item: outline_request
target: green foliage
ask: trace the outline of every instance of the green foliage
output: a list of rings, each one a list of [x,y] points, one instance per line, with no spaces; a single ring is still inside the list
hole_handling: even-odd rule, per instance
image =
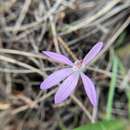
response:
[[[103,120],[105,121],[101,121],[93,124],[92,123],[82,126],[78,128],[72,129],[75,130],[125,130],[126,125],[126,121],[122,120]]]
[[[126,92],[126,94],[128,101],[128,117],[130,120],[130,90],[128,89],[124,92]],[[126,86],[129,88],[130,88],[130,85]]]
[[[118,65],[118,60],[116,56],[114,56],[113,59],[112,74],[110,85],[109,90],[108,99],[107,103],[107,107],[106,110],[107,108],[106,113],[107,111],[106,119],[111,119],[112,117],[112,107],[113,101],[115,90],[117,79]]]

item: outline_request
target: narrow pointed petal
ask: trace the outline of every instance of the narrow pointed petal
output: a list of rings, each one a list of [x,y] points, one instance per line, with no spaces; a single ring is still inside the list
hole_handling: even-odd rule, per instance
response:
[[[73,73],[73,72],[72,68],[64,68],[66,69],[62,69],[53,73],[49,76],[48,77],[48,78],[43,81],[40,86],[41,89],[45,90],[50,88],[55,85],[56,85],[62,80],[63,80],[72,73]]]
[[[67,64],[73,66],[73,64],[68,58],[63,55],[49,51],[43,51],[44,54],[56,61],[62,63]]]
[[[81,73],[81,77],[84,85],[85,91],[90,101],[94,107],[97,105],[97,96],[94,84],[93,83],[90,78],[83,73]]]
[[[102,49],[103,45],[103,43],[102,42],[98,42],[88,53],[83,60],[83,64],[87,64],[91,62],[96,56],[100,51]]]
[[[58,104],[56,103],[61,103],[71,95],[76,87],[76,86],[78,82],[79,77],[79,73],[75,72],[72,74],[62,83],[55,96],[55,103]]]

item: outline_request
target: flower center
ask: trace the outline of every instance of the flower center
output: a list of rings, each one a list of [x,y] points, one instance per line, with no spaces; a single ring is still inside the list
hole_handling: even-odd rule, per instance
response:
[[[82,60],[78,60],[74,63],[75,67],[76,67],[80,69],[80,68],[82,64]]]
[[[79,60],[75,61],[73,68],[74,71],[79,71],[81,69],[82,65],[82,60]]]

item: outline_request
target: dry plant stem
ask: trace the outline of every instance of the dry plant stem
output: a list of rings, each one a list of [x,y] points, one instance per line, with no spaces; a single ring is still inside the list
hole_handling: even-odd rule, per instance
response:
[[[91,17],[87,18],[89,17],[83,19],[81,22],[81,20],[77,22],[78,24],[74,26],[71,27],[70,25],[69,30],[68,28],[67,32],[64,33],[69,33],[73,31],[75,31],[84,27],[85,25],[85,27],[90,24],[94,21],[102,16],[108,12],[110,11],[108,10],[110,10],[117,4],[123,0],[112,0],[108,2],[109,3],[105,5],[107,6],[104,6],[101,10]]]
[[[6,2],[3,2],[3,4],[0,4],[0,13],[3,13],[7,11],[13,6],[16,1],[17,0],[9,0],[8,2],[4,1]]]
[[[106,20],[108,20],[113,16],[119,13],[130,6],[130,2],[129,2],[126,4],[122,5],[118,7],[116,7],[112,10],[107,13],[107,15],[105,15],[102,17],[98,19],[94,22],[93,21],[92,25],[95,25],[99,23],[102,23]],[[107,22],[106,24],[108,24]]]
[[[77,98],[73,95],[71,95],[72,100],[82,109],[91,122],[93,122],[92,119],[92,117],[90,113],[89,112],[81,102],[81,101],[77,99],[79,98]]]
[[[89,25],[89,27],[94,26],[98,26],[98,24],[100,24],[105,27],[106,26],[110,25],[110,23],[109,22],[101,24],[103,22],[106,20],[112,21],[108,19],[112,18],[111,17],[119,13],[130,6],[130,2],[127,3],[118,7],[115,7],[114,9],[107,13],[107,15],[105,15],[102,17],[96,20],[96,21]],[[86,33],[86,34],[81,36],[78,38],[68,42],[69,46],[70,45],[76,44],[75,43],[80,41],[80,40],[84,39],[89,36],[95,33],[100,29],[98,28],[94,28],[93,30],[88,33]],[[124,13],[126,13],[125,11]]]
[[[53,16],[50,16],[51,27],[52,29],[53,39],[56,50],[56,52],[60,53],[60,50],[58,45],[58,41],[56,36],[57,36],[55,24],[53,21]]]
[[[70,104],[71,103],[71,99],[69,99],[63,103],[59,104],[54,104],[53,107],[55,108],[59,108],[60,106],[60,108],[63,107],[64,107]]]
[[[32,70],[24,69],[12,69],[0,68],[0,72],[7,73],[21,74],[36,73],[31,71]]]
[[[95,33],[99,31],[98,30],[100,29],[96,28],[94,29],[90,32],[83,35],[82,35],[76,39],[74,39],[70,41],[68,41],[68,45],[70,45],[70,46],[75,44],[86,38]]]
[[[38,61],[37,59],[38,65],[38,67],[42,73],[42,75],[43,77],[47,77],[47,75],[45,71],[44,64],[40,58]],[[39,49],[34,39],[30,39],[31,42],[30,43],[33,48],[34,52],[37,53],[39,52]],[[35,98],[36,101],[42,94],[42,91],[41,90]]]
[[[27,105],[31,107],[33,103],[33,101],[29,98],[26,96],[22,95],[18,95],[16,98],[17,100],[20,99],[26,103],[24,104],[29,104]],[[34,106],[37,107],[37,105]]]
[[[76,62],[77,58],[73,52],[71,50],[67,44],[68,43],[65,43],[63,39],[60,37],[58,37],[59,42],[60,42],[69,54]]]
[[[111,78],[112,74],[112,73],[102,69],[94,67],[88,66],[85,68],[88,70],[95,71],[93,72],[104,74],[106,76]],[[120,75],[118,75],[117,78],[122,79],[123,79],[124,76]]]
[[[12,86],[11,88],[12,84],[12,81],[10,73],[7,73],[6,76],[6,93],[10,95],[12,91]]]
[[[53,6],[52,8],[51,6],[51,8],[46,14],[43,18],[38,21],[32,22],[32,23],[21,26],[20,27],[20,28],[16,30],[18,31],[23,31],[28,29],[31,28],[39,26],[40,24],[48,18],[51,16],[49,15],[52,15],[57,9],[62,2],[64,0],[57,0]],[[14,27],[8,27],[4,28],[5,31],[9,31],[14,32],[14,30],[15,32]]]
[[[4,53],[15,54],[24,56],[38,58],[43,59],[47,59],[43,56],[45,55],[39,54],[35,54],[28,52],[16,50],[10,49],[6,49],[0,48],[0,53]]]
[[[34,73],[36,73],[31,71],[33,70],[25,69],[12,69],[4,68],[0,68],[0,72],[8,73],[21,74]],[[57,67],[54,67],[50,68],[44,68],[44,71],[53,71],[57,69],[60,69],[60,67],[55,68]]]
[[[56,52],[60,53],[60,50],[58,45],[58,41],[56,35],[57,37],[56,26],[54,20],[54,18],[52,14],[49,16],[49,17],[51,28],[53,37],[53,41],[56,49]],[[50,6],[50,2],[47,0],[46,1],[46,2],[49,8],[52,8]]]
[[[17,34],[17,35],[13,37],[12,41],[18,41],[26,37],[34,31],[38,29],[39,28],[32,28],[34,29],[29,29],[22,32],[23,33]]]
[[[38,47],[34,40],[35,39],[30,39],[30,43],[33,48],[33,49],[35,53],[39,53]],[[38,68],[40,68],[40,69],[43,74],[43,76],[47,76],[46,75],[44,71],[44,65],[42,61],[41,60],[41,59],[35,61],[38,62]]]
[[[0,60],[1,60],[11,63],[21,66],[30,70],[33,72],[37,72],[38,74],[43,75],[43,74],[40,70],[33,67],[29,65],[16,60],[15,59],[4,56],[0,55]]]
[[[31,2],[33,0],[25,0],[25,2],[22,9],[21,13],[17,21],[16,22],[14,29],[14,33],[17,33],[17,29],[18,31],[25,17],[27,12],[28,12],[29,6],[30,8]]]
[[[26,110],[29,108],[33,108],[36,107],[37,103],[41,103],[39,102],[43,101],[55,93],[57,89],[54,89],[51,91],[45,95],[44,95],[38,99],[34,101],[33,102],[31,105],[32,106],[26,105],[25,105],[21,107],[14,110],[12,110],[11,114],[13,115]]]

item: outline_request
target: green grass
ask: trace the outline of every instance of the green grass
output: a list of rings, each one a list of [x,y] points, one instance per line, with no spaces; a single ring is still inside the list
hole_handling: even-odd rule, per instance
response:
[[[115,92],[115,90],[117,79],[118,65],[118,58],[117,60],[116,56],[114,56],[112,62],[113,66],[112,64],[112,77],[110,83],[109,91],[108,96],[107,106],[106,111],[106,119],[110,120],[112,117],[112,112],[113,100]]]
[[[73,130],[127,130],[125,129],[127,125],[127,122],[125,120],[121,120],[117,119],[118,120],[105,120],[94,123],[95,124],[91,123],[87,124],[79,127],[80,128],[76,128]]]

